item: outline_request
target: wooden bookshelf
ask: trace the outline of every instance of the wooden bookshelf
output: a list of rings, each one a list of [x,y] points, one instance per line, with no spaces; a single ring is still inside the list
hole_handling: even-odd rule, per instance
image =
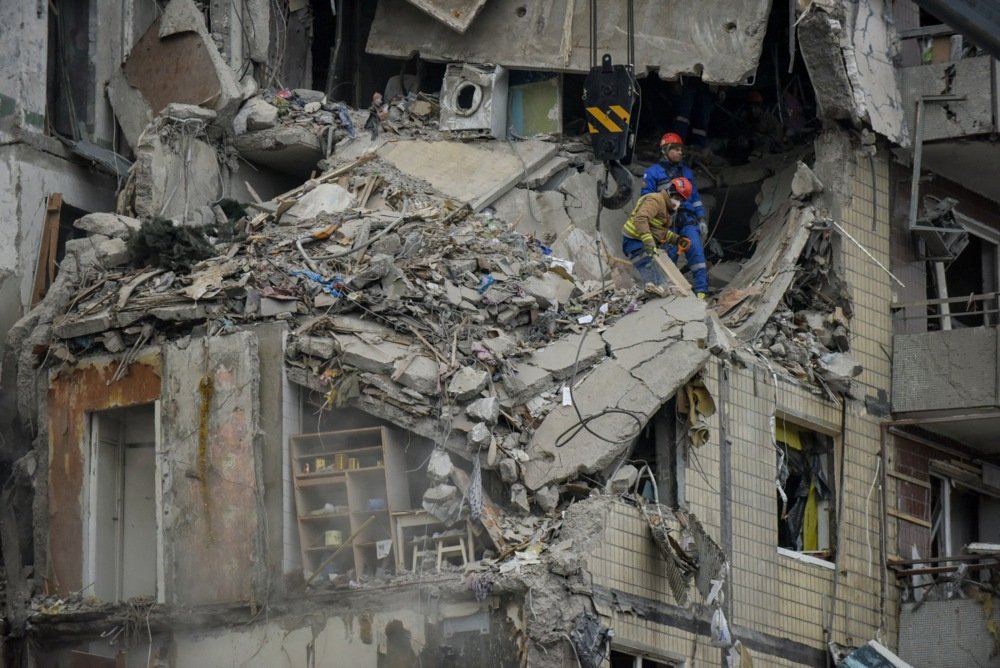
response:
[[[398,550],[390,521],[391,513],[409,509],[410,502],[402,433],[385,427],[367,428],[294,435],[290,437],[290,454],[304,575],[308,579],[335,550],[370,518],[375,517],[355,539],[349,548],[345,548],[325,570],[338,575],[346,575],[353,571],[353,579],[374,575],[380,563],[377,557],[377,542],[385,540],[393,540],[393,551]],[[388,555],[380,564],[389,567],[396,561]]]

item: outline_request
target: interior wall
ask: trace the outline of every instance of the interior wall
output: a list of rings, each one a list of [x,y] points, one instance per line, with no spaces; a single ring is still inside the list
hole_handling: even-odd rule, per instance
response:
[[[160,398],[161,364],[158,350],[150,349],[139,355],[121,379],[111,382],[120,361],[109,357],[94,358],[76,366],[56,372],[50,380],[48,397],[49,413],[49,479],[47,488],[39,488],[38,493],[48,495],[48,565],[36,564],[36,568],[48,579],[49,585],[58,596],[83,589],[83,559],[84,550],[83,499],[86,469],[87,415],[92,412],[150,403]]]

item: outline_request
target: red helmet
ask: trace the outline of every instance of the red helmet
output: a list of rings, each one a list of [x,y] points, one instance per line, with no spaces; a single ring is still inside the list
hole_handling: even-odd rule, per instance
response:
[[[679,134],[672,132],[668,132],[663,135],[660,140],[660,147],[663,148],[669,145],[683,145],[683,139]]]
[[[755,90],[751,90],[747,96],[747,102],[751,104],[763,104],[763,97],[759,91]]]
[[[690,180],[684,177],[678,177],[671,180],[669,183],[667,191],[669,195],[676,195],[684,200],[688,200],[692,194],[693,186]]]

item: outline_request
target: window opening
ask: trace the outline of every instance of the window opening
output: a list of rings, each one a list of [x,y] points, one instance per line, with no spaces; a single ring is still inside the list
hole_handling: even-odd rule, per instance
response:
[[[87,138],[93,133],[93,63],[90,57],[91,39],[91,2],[87,0],[55,0],[49,3],[48,26],[47,87],[47,127],[49,132],[76,140]]]
[[[779,419],[776,431],[776,440],[781,451],[778,456],[780,467],[779,478],[784,496],[777,494],[778,522],[778,547],[828,559],[832,559],[833,507],[833,441],[831,437]]]
[[[155,405],[149,405],[98,412],[91,415],[88,533],[84,586],[92,585],[94,594],[99,600],[115,602],[141,596],[157,597],[158,565],[158,546]]]
[[[626,651],[612,649],[610,656],[610,668],[681,668],[684,664],[659,658],[655,659],[646,655],[636,654]]]

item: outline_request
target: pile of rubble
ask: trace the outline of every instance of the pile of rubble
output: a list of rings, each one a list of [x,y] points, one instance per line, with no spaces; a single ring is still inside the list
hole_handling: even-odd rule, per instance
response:
[[[833,230],[828,226],[816,223],[798,260],[793,281],[774,313],[753,341],[755,351],[766,351],[772,360],[789,371],[797,379],[839,394],[851,394],[850,379],[860,374],[862,369],[850,356],[850,319],[853,309],[846,283],[834,269]]]

